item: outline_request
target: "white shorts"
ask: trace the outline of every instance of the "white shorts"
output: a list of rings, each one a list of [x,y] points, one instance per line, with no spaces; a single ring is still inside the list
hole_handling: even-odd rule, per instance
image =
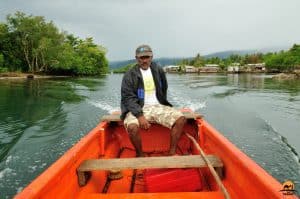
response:
[[[152,105],[144,106],[143,109],[143,114],[147,121],[155,123],[157,123],[170,129],[172,128],[177,119],[178,119],[183,116],[184,116],[180,111],[172,107],[159,104],[157,105]],[[124,120],[124,125],[126,129],[130,124],[137,124],[139,127],[139,123],[138,120],[130,111],[126,116]]]

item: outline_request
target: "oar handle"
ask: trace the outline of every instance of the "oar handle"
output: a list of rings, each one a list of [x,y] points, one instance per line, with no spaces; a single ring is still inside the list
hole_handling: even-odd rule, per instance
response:
[[[230,199],[230,196],[228,192],[222,182],[220,178],[213,167],[209,160],[206,157],[206,156],[204,152],[201,148],[197,142],[194,137],[193,137],[187,133],[184,134],[194,143],[194,144],[196,148],[200,153],[202,157],[203,158],[216,181],[222,192],[225,198],[226,199]]]

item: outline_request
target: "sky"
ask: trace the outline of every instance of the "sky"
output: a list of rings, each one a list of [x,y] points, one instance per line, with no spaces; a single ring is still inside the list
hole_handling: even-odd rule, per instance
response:
[[[198,52],[202,55],[229,50],[241,50],[286,47],[300,42],[300,0],[84,0],[0,0],[0,22],[6,22],[6,15],[21,11],[29,15],[44,16],[47,22],[52,20],[59,29],[75,35],[83,39],[87,37],[93,37],[95,43],[104,46],[107,50],[107,57],[111,61],[134,59],[136,47],[141,44],[148,44],[152,47],[155,58],[164,57],[194,57]]]

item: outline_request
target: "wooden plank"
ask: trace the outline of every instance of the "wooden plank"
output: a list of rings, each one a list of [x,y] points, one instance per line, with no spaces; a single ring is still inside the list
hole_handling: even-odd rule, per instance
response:
[[[78,181],[79,185],[82,186],[86,185],[92,171],[99,170],[114,170],[135,169],[158,168],[195,168],[206,167],[207,165],[205,161],[201,155],[190,155],[188,156],[174,156],[152,157],[126,158],[110,159],[99,159],[87,160],[83,161],[77,169]],[[223,168],[223,164],[221,160],[217,156],[211,155],[207,155],[206,157],[216,169],[220,168],[221,169]]]
[[[101,119],[101,121],[115,122],[119,122],[123,120],[120,119],[120,114],[111,114],[109,115],[104,115]],[[186,118],[187,119],[195,119],[193,120],[204,117],[200,114],[192,112],[182,112],[183,114]]]
[[[198,113],[192,112],[182,112],[183,114],[186,118],[187,119],[192,119],[197,120],[195,119],[200,119],[204,116]]]
[[[189,155],[187,156],[174,156],[152,157],[126,158],[112,159],[102,159],[86,160],[81,164],[77,170],[80,171],[107,170],[112,170],[135,169],[158,168],[191,168],[206,167],[207,165],[201,156],[202,155]],[[223,165],[222,161],[216,156],[211,155],[207,155],[207,157],[214,167],[222,167]]]
[[[122,121],[120,118],[120,114],[111,114],[109,115],[104,115],[101,119],[101,121],[113,122],[117,122]]]

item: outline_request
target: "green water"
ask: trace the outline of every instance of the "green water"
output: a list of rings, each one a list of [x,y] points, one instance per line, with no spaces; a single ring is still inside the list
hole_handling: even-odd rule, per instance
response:
[[[0,198],[10,198],[23,188],[97,124],[101,116],[115,110],[119,109],[121,75],[109,75],[104,77],[94,78],[61,79],[9,80],[0,80]],[[270,75],[236,74],[224,75],[167,75],[169,83],[169,99],[176,107],[188,107],[203,114],[207,120],[243,151],[269,172],[273,176],[281,182],[289,179],[295,182],[298,193],[300,189],[300,166],[299,161],[300,147],[300,81],[278,81],[272,80]]]

